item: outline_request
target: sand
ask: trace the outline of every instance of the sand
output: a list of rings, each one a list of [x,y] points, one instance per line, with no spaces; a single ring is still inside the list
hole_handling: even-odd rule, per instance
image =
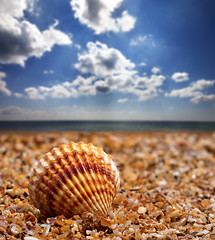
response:
[[[66,132],[33,132],[11,131],[0,131],[0,239],[24,239],[28,240],[45,239],[114,239],[118,240],[123,239],[215,239],[215,136],[215,132],[152,132],[130,133],[120,132],[116,133]],[[38,159],[40,159],[52,148],[71,141],[92,142],[95,146],[102,147],[112,158],[120,171],[121,187],[113,203],[109,218],[111,222],[106,222],[91,215],[83,217],[76,215],[66,219],[63,215],[51,218],[46,218],[32,205],[27,186],[32,169]]]

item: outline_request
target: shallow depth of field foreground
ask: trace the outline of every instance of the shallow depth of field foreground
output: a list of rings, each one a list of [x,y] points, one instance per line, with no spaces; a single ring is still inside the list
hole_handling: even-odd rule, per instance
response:
[[[215,132],[155,132],[133,133],[92,133],[60,132],[56,133],[40,132],[1,132],[0,134],[0,239],[23,239],[27,240],[48,239],[104,239],[108,240],[145,239],[215,239]],[[111,222],[100,220],[89,214],[83,217],[76,215],[70,218],[66,218],[62,215],[54,218],[44,218],[32,204],[30,200],[27,186],[32,168],[37,161],[53,148],[69,141],[91,143],[98,147],[102,147],[107,154],[111,155],[119,170],[121,179],[120,189],[114,200],[110,214]]]

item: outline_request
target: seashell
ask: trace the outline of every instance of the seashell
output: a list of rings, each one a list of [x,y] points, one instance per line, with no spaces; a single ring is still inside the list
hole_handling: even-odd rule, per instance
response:
[[[66,217],[70,217],[77,214],[81,215],[86,212],[90,212],[98,216],[107,216],[110,210],[114,198],[119,189],[120,181],[119,173],[115,165],[110,156],[105,153],[102,148],[98,148],[91,144],[85,144],[82,142],[76,143],[72,142],[67,145],[62,145],[58,148],[54,148],[41,159],[33,170],[28,186],[30,197],[36,207],[40,210],[42,214],[48,217],[63,215]]]

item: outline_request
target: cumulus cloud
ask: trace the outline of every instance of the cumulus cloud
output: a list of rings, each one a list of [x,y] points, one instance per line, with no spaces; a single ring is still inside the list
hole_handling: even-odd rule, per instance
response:
[[[78,56],[78,61],[74,66],[79,70],[82,75],[78,75],[72,82],[67,81],[60,84],[54,85],[51,87],[39,86],[41,87],[30,87],[25,89],[26,96],[32,100],[45,99],[48,97],[55,98],[62,98],[77,97],[82,95],[91,96],[98,94],[106,94],[115,91],[137,95],[139,101],[145,101],[148,99],[156,97],[158,94],[159,89],[163,84],[165,77],[157,72],[161,70],[154,68],[153,72],[157,73],[150,76],[139,76],[138,72],[135,69],[136,65],[128,59],[118,50],[113,48],[109,48],[106,44],[89,42],[87,45],[87,50],[82,52]]]
[[[90,41],[87,45],[88,51],[82,52],[84,53],[79,54],[78,59],[78,63],[75,64],[75,67],[83,74],[91,74],[94,79],[98,81],[94,85],[96,91],[106,93],[112,90],[116,89],[121,91],[125,90],[133,84],[134,76],[138,73],[134,69],[136,65],[126,58],[121,52],[114,48],[110,48],[105,44],[98,42],[94,43]],[[83,77],[82,80],[83,83]]]
[[[156,67],[153,67],[151,70],[153,74],[157,74],[161,72],[160,68]]]
[[[204,89],[211,87],[215,84],[215,80],[208,80],[202,79],[195,82],[193,82],[187,87],[181,89],[173,90],[172,92],[164,94],[167,96],[171,97],[190,98],[190,101],[197,104],[198,103],[203,102],[210,101],[215,99],[215,95],[214,94],[210,94],[208,95],[203,92]]]
[[[45,31],[40,31],[36,25],[28,21],[25,17],[25,11],[32,12],[32,8],[33,4],[36,0],[10,0],[12,1],[2,0],[1,3],[0,28],[0,63],[8,64],[13,63],[18,64],[24,66],[26,60],[31,57],[35,57],[40,58],[45,52],[50,51],[54,45],[68,45],[72,43],[72,42],[69,36],[61,31],[56,29],[58,22],[57,22],[50,26]]]
[[[68,82],[66,82],[62,84],[58,84],[51,87],[40,86],[36,88],[37,87],[33,87],[25,88],[25,90],[24,90],[28,98],[34,100],[42,100],[47,98],[48,97],[61,99],[59,98],[63,98],[76,97],[78,96],[77,90],[70,86],[72,85],[70,85],[65,84]]]
[[[192,99],[191,97],[191,102],[196,103],[196,104],[202,102],[206,102],[210,101],[215,100],[215,95],[213,94],[207,95],[201,94],[203,93],[199,93],[197,94]]]
[[[135,67],[135,64],[130,61],[131,60],[126,59],[124,55],[119,51],[118,50],[113,48],[109,48],[106,44],[103,44],[99,42],[94,43],[89,41],[87,45],[88,51],[79,54],[78,59],[78,63],[75,64],[75,66],[80,72],[85,74],[88,73],[96,75],[98,77],[105,77],[109,75],[116,75],[128,70],[129,71]]]
[[[111,88],[111,86],[109,86],[107,82],[100,80],[102,81],[97,81],[95,84],[95,88],[97,92],[103,93],[107,93],[110,92]]]
[[[198,80],[198,81],[191,84],[191,86],[193,89],[202,90],[206,88],[211,87],[214,85],[215,81],[215,80],[211,80],[213,81],[209,80],[201,79],[202,80]]]
[[[175,82],[182,82],[190,80],[189,79],[189,74],[185,72],[178,72],[174,73],[171,77]]]
[[[156,88],[147,88],[143,89],[139,90],[141,89],[134,89],[136,88],[132,89],[131,93],[132,93],[138,96],[138,100],[141,101],[146,101],[150,99],[155,98],[158,94],[158,92]]]
[[[45,99],[45,97],[40,93],[38,89],[33,87],[28,87],[30,88],[27,88],[24,90],[27,95],[29,99],[36,100],[41,99]]]
[[[68,87],[69,86],[87,86],[92,84],[96,79],[96,77],[94,76],[86,77],[86,78],[82,76],[79,75],[72,83],[70,82],[66,82],[65,81],[64,86]]]
[[[129,60],[119,51],[113,48],[110,48],[105,44],[98,42],[94,43],[90,42],[87,45],[88,51],[79,54],[78,61],[75,66],[81,73],[86,74],[92,74],[94,77],[94,82],[89,83],[88,87],[94,88],[94,91],[101,93],[107,93],[111,91],[120,91],[126,93],[130,93],[136,95],[140,101],[145,101],[150,98],[156,97],[158,94],[158,88],[162,86],[165,79],[164,75],[158,74],[161,70],[155,66],[152,70],[153,74],[149,77],[147,76],[141,77],[135,69],[136,65]]]
[[[150,77],[146,76],[137,78],[136,83],[136,87],[139,88],[143,88],[154,89],[160,86],[162,86],[165,79],[165,76],[161,75],[151,75]]]
[[[124,0],[114,0],[109,1],[103,0],[71,0],[70,3],[72,8],[75,13],[74,15],[81,23],[86,25],[90,28],[94,30],[95,34],[99,34],[112,31],[113,32],[127,32],[133,29],[136,21],[135,17],[129,15],[127,11],[122,12],[121,16],[113,18],[113,14],[115,10],[119,8]]]
[[[5,76],[7,75],[3,72],[0,72],[0,92],[3,92],[5,95],[10,96],[11,96],[12,93],[11,92],[7,87],[6,85],[7,85],[5,81],[3,81],[3,78],[7,77]]]

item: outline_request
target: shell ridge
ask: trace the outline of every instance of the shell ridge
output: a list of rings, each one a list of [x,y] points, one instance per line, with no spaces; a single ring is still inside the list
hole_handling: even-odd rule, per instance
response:
[[[41,177],[41,182],[40,186],[42,191],[47,194],[45,195],[50,197],[48,198],[51,198],[51,202],[53,205],[53,209],[57,208],[57,210],[67,208],[67,203],[69,203],[69,198],[73,197],[64,189],[66,188],[65,186],[60,184],[60,179],[58,176],[58,169],[54,169],[55,173],[50,175]],[[62,201],[61,205],[57,204],[59,200],[62,199],[62,197],[64,201]],[[50,203],[48,204],[49,203],[45,204],[49,206]],[[42,188],[43,184],[45,186]],[[63,194],[66,193],[67,193],[67,195]],[[57,164],[55,163],[51,162],[54,164]],[[47,171],[48,173],[48,169],[46,169]],[[47,196],[45,199],[47,200]],[[58,199],[55,198],[58,197],[59,199]],[[63,189],[60,188],[62,187]],[[60,193],[60,197],[59,195]],[[46,209],[45,211],[47,211]],[[50,172],[50,169],[49,170]],[[57,193],[59,194],[56,194]]]
[[[37,208],[39,208],[41,212],[49,215],[51,211],[49,207],[46,193],[49,192],[49,197],[52,198],[54,194],[48,187],[48,186],[41,181],[39,183],[39,190],[41,190],[42,191],[37,191],[36,195],[34,190],[38,189],[35,187],[30,188],[29,193],[31,194],[31,198]],[[42,199],[43,199],[43,203],[42,203],[39,201],[37,201],[37,198]]]
[[[98,208],[95,210],[98,210],[102,212],[103,211],[100,206],[99,206],[93,193],[91,187],[92,183],[90,183],[88,173],[87,175],[87,171],[82,160],[82,158],[81,160],[79,153],[78,155],[77,153],[76,158],[78,165],[77,167],[79,174],[82,179],[82,184],[83,190],[84,188],[89,200],[91,200],[92,204],[94,204],[94,207]],[[87,184],[86,186],[85,184],[85,180]],[[86,178],[82,177],[85,176]],[[84,187],[85,185],[85,189]],[[86,188],[87,186],[87,190]]]
[[[59,182],[60,177],[59,179],[58,177],[57,179],[58,173],[60,176],[59,171],[61,169],[62,159],[60,158],[56,158],[54,161],[53,158],[50,162],[50,166],[54,169],[51,170],[56,172],[51,172],[53,173],[48,175],[52,178],[49,179],[49,181],[54,181],[56,184],[55,188]],[[64,192],[64,196],[61,192],[61,198],[64,198],[64,200],[65,200],[65,193],[67,195],[66,203],[65,202],[65,201],[62,201],[62,203],[61,203],[64,207],[62,211],[63,212],[67,212],[65,208],[67,208],[70,213],[72,208],[72,206],[70,204],[71,197],[75,197],[75,203],[78,203],[80,199],[77,198],[75,193],[70,191],[67,191],[68,187],[66,185],[62,185],[63,189],[65,190]],[[50,188],[50,184],[47,180],[45,183],[47,186],[48,184],[48,188]],[[55,208],[60,208],[62,207],[54,203],[52,204],[57,207]],[[46,169],[46,171],[50,173],[51,169]],[[51,155],[50,154],[46,156],[49,159]],[[74,187],[70,189],[68,190],[76,190]],[[60,191],[60,186],[58,187],[59,191],[58,193],[63,191]],[[51,196],[49,191],[48,197],[49,196]],[[78,206],[80,207],[84,209],[82,206]],[[67,204],[66,204],[68,201],[69,205]],[[63,181],[63,178],[60,179]],[[80,193],[79,196],[81,197]],[[52,186],[51,188],[53,188]],[[56,191],[58,191],[57,189]],[[48,192],[47,190],[46,192]]]
[[[108,202],[110,208],[111,206],[111,205],[113,197],[112,193],[114,189],[114,187],[111,180],[112,175],[111,174],[110,163],[106,163],[106,176],[108,180],[109,178],[109,181],[107,181],[107,190]]]
[[[105,157],[107,156],[104,156],[104,160],[105,164],[104,163],[105,169],[105,173],[106,173],[104,177],[105,179],[105,183],[106,189],[105,194],[107,199],[108,207],[109,209],[111,206],[112,201],[111,194],[112,186],[111,186],[109,181],[108,180],[108,176],[109,168],[108,170],[109,164],[106,160],[105,162]]]
[[[111,190],[112,199],[114,199],[118,190],[117,181],[116,182],[117,178],[117,172],[113,170],[112,165],[113,162],[111,162],[111,171],[110,169],[111,178],[112,182],[111,180],[112,185],[111,183],[112,187],[112,192]]]
[[[100,155],[99,158],[99,163],[95,164],[96,163],[96,159],[98,159],[98,154],[97,157],[95,153],[92,158],[92,162],[93,161],[95,165],[94,165],[96,169],[97,174],[95,174],[96,177],[100,187],[100,191],[102,196],[104,196],[107,207],[106,206],[107,210],[107,214],[109,210],[109,207],[110,209],[108,202],[109,204],[109,201],[105,190],[107,189],[104,188],[104,184],[103,175],[102,177],[101,172],[102,172],[100,166],[99,166],[101,163],[101,159],[102,159]]]
[[[80,197],[80,200],[85,204],[85,208],[87,209],[94,208],[91,201],[90,203],[86,200],[88,200],[88,196],[83,187],[79,182],[77,176],[75,175],[78,175],[78,168],[77,170],[76,164],[72,164],[72,162],[69,158],[72,156],[69,156],[68,160],[70,160],[67,165],[62,165],[61,167],[65,169],[68,165],[67,171],[69,174],[70,179],[71,177],[71,183],[73,184],[73,188]],[[56,155],[56,159],[58,159],[58,155]],[[57,154],[55,151],[54,154]],[[77,173],[77,174],[74,174],[74,172]]]
[[[29,184],[29,191],[32,200],[37,207],[41,209],[42,207],[42,212],[50,212],[50,210],[47,203],[47,197],[45,193],[48,191],[48,187],[44,182],[41,178],[42,174],[45,170],[42,163],[44,163],[45,159],[43,157],[38,163],[38,167],[33,171],[34,177],[31,178]],[[39,195],[39,198],[43,198],[44,200],[44,202],[42,206],[40,201],[39,203],[37,200],[37,195]],[[54,193],[50,191],[50,192],[49,196],[52,197]],[[46,211],[43,207],[44,203],[46,207],[47,205]],[[34,185],[35,183],[37,186],[36,188]],[[40,169],[39,170],[39,171],[36,170]],[[39,184],[39,189],[38,187]],[[42,168],[43,166],[43,170]],[[45,192],[44,191],[45,189]]]
[[[66,185],[68,184],[63,184],[64,180],[63,179],[63,174],[62,169],[59,169],[54,176],[53,179],[55,182],[59,192],[58,192],[59,194],[61,187],[62,189],[60,198],[63,200],[61,204],[62,204],[63,208],[62,213],[72,212],[72,210],[79,201],[75,194],[72,187],[71,189]],[[73,199],[73,204],[71,204],[71,199]],[[66,179],[66,181],[69,181],[69,179]],[[60,175],[59,176],[59,177],[56,176]],[[63,214],[66,215],[68,214]],[[58,185],[59,184],[61,185]]]
[[[92,165],[92,161],[88,161],[90,160],[87,156],[87,161],[90,162],[91,162],[91,173],[92,177],[96,182],[97,184],[96,183],[97,188],[96,188],[99,193],[98,195],[100,195],[100,199],[101,199],[99,203],[100,207],[102,208],[104,213],[107,213],[108,211],[108,207],[104,198],[100,188],[99,186],[103,186],[101,181],[97,181],[95,180],[99,178],[96,177],[100,171],[100,169],[97,164],[95,160]],[[78,145],[79,149],[81,149],[81,151],[79,155],[85,156],[85,160],[87,155],[93,159],[94,159],[94,157],[98,159],[101,156],[97,153],[98,149],[90,143],[89,144],[85,144],[82,142],[80,142],[75,145]],[[100,149],[99,149],[100,151],[102,150]],[[95,170],[96,167],[96,171]],[[96,172],[96,174],[94,173]],[[73,144],[74,146],[74,143]]]
[[[108,164],[104,161],[105,156],[102,156],[101,154],[100,159],[100,163],[102,170],[103,171],[100,171],[101,176],[103,183],[103,193],[106,199],[107,204],[107,208],[110,209],[111,205],[110,202],[111,200],[109,192],[110,192],[110,188],[108,178],[108,173],[107,168]]]
[[[106,172],[107,184],[107,193],[110,206],[112,201],[113,198],[112,193],[114,189],[112,178],[111,169],[111,161],[112,161],[110,157],[111,156],[109,156],[106,154],[104,154],[104,158],[103,160],[105,164],[104,164],[106,168]]]
[[[91,184],[96,182],[92,179],[92,178],[90,174],[88,172],[90,171],[90,167],[89,165],[87,165],[86,160],[87,158],[86,157],[87,153],[85,152],[83,156],[84,157],[83,162],[83,164],[82,165],[85,170],[85,172],[84,173],[89,186],[91,191],[91,193],[93,196],[93,200],[94,200],[97,207],[101,212],[105,214],[106,211],[104,207],[104,204],[100,204],[102,203],[101,194],[99,195],[96,186],[95,188],[95,184]],[[89,167],[88,171],[86,170],[87,168],[87,166]]]
[[[67,208],[67,206],[64,201],[61,203],[61,206],[58,205],[56,200],[53,196],[59,196],[55,193],[59,190],[56,190],[56,185],[55,187],[53,184],[50,189],[50,183],[54,180],[57,185],[58,181],[55,177],[58,173],[58,169],[61,167],[62,163],[62,159],[57,157],[56,159],[53,158],[53,154],[57,154],[55,149],[54,148],[51,155],[50,153],[44,156],[49,161],[49,165],[52,166],[55,174],[53,174],[53,171],[50,175],[50,168],[48,176],[43,176],[43,178],[41,178],[41,170],[38,174],[37,170],[35,173],[38,178],[39,179],[37,184],[38,188],[35,189],[37,189],[40,196],[43,200],[44,202],[39,204],[34,204],[39,208],[41,209],[43,213],[45,213],[49,215],[54,215],[49,213],[52,212],[48,210],[50,204],[48,204],[47,197],[50,199],[51,198],[52,209],[56,212],[55,207],[59,211],[61,208],[63,213],[66,206]],[[83,210],[90,209],[91,206],[85,206],[85,208],[81,205],[77,207],[83,208],[81,209]],[[33,192],[33,203],[37,203],[37,199],[35,197]],[[48,172],[48,168],[43,168],[43,173],[44,171]],[[79,193],[74,196],[78,195],[81,197],[83,196],[78,192],[76,193]],[[40,167],[41,163],[39,160],[38,166]],[[55,192],[52,191],[51,188],[55,188]],[[72,190],[77,190],[77,189],[73,187]],[[42,207],[44,204],[46,208]],[[62,210],[62,206],[63,204],[64,208]],[[76,197],[77,201],[78,203],[78,199]],[[64,192],[67,193],[67,191]],[[59,194],[60,190],[58,193]]]
[[[85,193],[84,194],[83,198],[84,196],[85,201],[92,209],[96,210],[93,202],[90,197],[90,196],[86,190],[85,191],[84,184],[83,185],[84,181],[84,180],[81,174],[80,175],[80,171],[82,171],[79,167],[81,167],[82,167],[82,165],[80,159],[77,159],[77,157],[74,159],[72,159],[76,161],[70,161],[69,163],[72,168],[77,172],[76,181],[76,185],[77,183],[76,187],[78,187],[80,195],[81,193]],[[68,154],[68,159],[74,158],[74,156],[69,155]],[[82,181],[80,184],[78,181],[78,179]],[[79,166],[78,168],[77,166],[77,164],[78,162]],[[65,152],[65,149],[62,150]],[[78,156],[78,154],[74,155],[77,156]],[[73,177],[73,175],[70,176]],[[88,201],[89,199],[90,201],[90,202]]]
[[[30,197],[34,205],[39,208],[42,214],[50,217],[63,214],[66,217],[70,217],[76,214],[81,214],[84,212],[91,212],[100,216],[104,216],[108,214],[110,210],[112,202],[119,188],[119,173],[114,163],[109,155],[104,152],[102,148],[96,148],[92,143],[86,144],[81,141],[77,143],[71,142],[68,144],[64,144],[56,148],[54,148],[38,161],[32,172],[28,186]]]
[[[98,162],[99,169],[97,170],[101,170],[99,172],[100,178],[99,178],[101,182],[102,190],[104,197],[106,200],[107,209],[109,210],[111,207],[112,202],[113,198],[112,192],[114,189],[114,187],[109,180],[111,179],[111,174],[109,174],[110,170],[109,167],[111,159],[109,155],[104,152],[102,148],[96,148],[94,145],[93,147],[97,150],[94,150],[94,159],[98,157],[99,163]]]
[[[85,159],[84,159],[86,163],[85,163],[88,167],[89,169],[91,174],[87,174],[91,179],[94,184],[94,186],[93,186],[95,190],[94,189],[97,199],[99,200],[99,204],[100,206],[103,210],[102,212],[105,214],[108,210],[106,202],[100,190],[101,189],[97,187],[99,186],[97,181],[96,180],[95,175],[94,173],[92,164],[90,163],[89,156],[86,152],[85,154]]]

